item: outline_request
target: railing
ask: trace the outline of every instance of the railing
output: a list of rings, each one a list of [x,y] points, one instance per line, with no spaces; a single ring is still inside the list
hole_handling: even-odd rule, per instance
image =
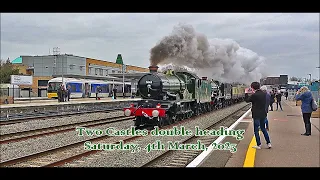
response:
[[[33,89],[27,89],[15,88],[11,88],[7,87],[9,88],[0,88],[0,95],[1,97],[6,96],[8,96],[16,98],[21,98],[38,97],[47,97],[47,89],[39,89],[41,88]]]

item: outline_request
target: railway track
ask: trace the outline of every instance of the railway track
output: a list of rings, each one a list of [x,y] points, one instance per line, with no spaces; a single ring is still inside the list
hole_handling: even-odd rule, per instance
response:
[[[79,153],[85,151],[84,153],[89,153],[92,151],[86,151],[83,147],[83,143],[87,141],[96,142],[102,139],[109,138],[111,137],[103,134],[102,136],[84,140],[82,141],[66,145],[61,147],[55,148],[32,154],[17,158],[6,161],[0,163],[0,167],[12,166],[25,167],[23,166],[30,167],[38,167],[43,165],[44,164],[51,164],[53,160],[54,161],[60,161],[61,159],[66,158],[68,159],[68,156],[70,156],[70,154]],[[129,120],[134,119],[131,117],[121,117],[121,118],[114,120],[105,122],[101,122],[95,124],[91,124],[90,126],[94,126],[103,124],[107,124],[116,122]],[[75,129],[73,128],[69,128],[73,130]],[[90,127],[88,126],[90,125],[86,126],[84,127]],[[67,130],[63,130],[61,131],[65,131]]]
[[[105,139],[111,141],[110,143],[116,144],[123,140],[124,143],[135,140],[138,138],[142,138],[144,136],[139,136],[129,137],[121,136],[111,137],[106,135],[102,135],[102,136],[89,139],[75,143],[67,145],[57,148],[51,149],[41,152],[32,154],[22,157],[10,160],[0,163],[0,167],[54,167],[64,165],[65,163],[69,163],[92,154],[98,157],[101,155],[95,153],[102,152],[98,150],[90,150],[92,151],[85,150],[83,146],[85,141],[90,141],[93,143],[97,143],[101,142],[105,143]],[[202,116],[209,114],[213,112],[209,112],[196,117],[192,117],[188,119],[166,126],[161,129],[168,129],[191,120],[194,120]]]
[[[104,157],[100,154],[98,153],[102,151],[97,150],[93,151],[88,151],[81,154],[78,154],[74,156],[67,159],[64,159],[45,166],[46,167],[50,167],[61,166],[67,163],[70,163],[74,165],[72,166],[81,167],[82,162],[83,163],[85,163],[85,161],[81,160],[77,160],[79,159],[87,156],[92,155],[96,158],[102,158]],[[208,115],[214,112],[210,112],[208,113],[202,114],[198,116],[186,119],[182,121],[178,121],[178,122],[164,127],[160,129],[169,129],[173,127],[173,126],[177,126],[187,122],[190,121],[195,120],[200,117]],[[132,141],[143,137],[137,136],[139,137],[132,137],[124,140],[124,142]],[[248,105],[238,110],[237,112],[241,111],[243,108],[248,107]],[[86,158],[89,159],[91,158]],[[98,154],[95,154],[96,153]]]
[[[32,130],[16,132],[15,133],[5,134],[0,136],[0,144],[2,144],[10,142],[14,142],[28,139],[42,136],[47,135],[55,134],[74,130],[76,126],[90,127],[100,125],[108,124],[121,121],[127,120],[131,120],[132,118],[133,117],[120,116],[118,117],[113,117],[96,120],[87,121],[85,122],[81,122],[63,125]]]
[[[114,109],[103,109],[87,111],[79,111],[69,113],[53,112],[39,112],[31,114],[23,114],[15,115],[14,118],[9,119],[11,118],[9,116],[5,118],[6,117],[1,117],[0,124],[1,125],[6,125],[13,124],[17,123],[30,121],[32,120],[36,120],[40,119],[41,120],[45,120],[46,118],[55,117],[65,117],[69,116],[78,115],[89,113],[108,112],[110,112],[118,110],[122,110],[122,108],[116,108]]]
[[[164,167],[155,165],[160,162],[161,162],[162,159],[167,158],[171,159],[170,164],[165,166],[166,167],[185,167],[203,151],[199,150],[179,150],[178,152],[174,150],[167,150],[155,158],[141,166],[144,167]],[[223,122],[228,120],[235,121],[241,117],[248,109],[250,109],[251,105],[248,105],[227,116],[207,127],[203,129],[205,129],[209,130],[216,129],[217,126]],[[196,144],[198,140],[199,141],[207,147],[214,142],[214,140],[218,138],[217,136],[196,136],[194,135],[180,142],[180,144]]]

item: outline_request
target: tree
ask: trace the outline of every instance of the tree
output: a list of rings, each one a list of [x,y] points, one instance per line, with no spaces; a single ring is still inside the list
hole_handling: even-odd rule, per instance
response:
[[[13,66],[14,65],[10,62],[9,57],[6,61],[2,60],[0,60],[0,78],[1,84],[8,83],[12,82],[11,81],[11,75],[18,75],[19,73],[19,69]]]

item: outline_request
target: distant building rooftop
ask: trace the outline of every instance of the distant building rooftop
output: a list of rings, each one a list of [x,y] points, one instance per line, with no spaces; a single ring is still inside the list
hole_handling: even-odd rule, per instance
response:
[[[21,64],[22,62],[22,57],[21,56],[17,58],[12,61],[12,64]]]

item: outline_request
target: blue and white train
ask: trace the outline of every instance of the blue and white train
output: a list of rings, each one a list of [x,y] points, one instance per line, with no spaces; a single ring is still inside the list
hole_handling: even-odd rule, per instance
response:
[[[97,86],[100,86],[102,90],[100,94],[99,92],[99,97],[111,97],[112,95],[112,91],[113,89],[117,89],[117,96],[123,97],[123,83],[121,82],[106,81],[100,80],[85,79],[67,78],[63,78],[63,83],[62,81],[62,77],[58,77],[52,79],[48,81],[47,93],[47,97],[50,98],[57,98],[57,91],[60,85],[63,84],[65,88],[69,86],[71,87],[71,91],[70,98],[87,98],[94,97],[97,95],[95,94]],[[125,96],[128,97],[132,95],[131,92],[131,82],[125,82],[125,89],[124,87]]]

